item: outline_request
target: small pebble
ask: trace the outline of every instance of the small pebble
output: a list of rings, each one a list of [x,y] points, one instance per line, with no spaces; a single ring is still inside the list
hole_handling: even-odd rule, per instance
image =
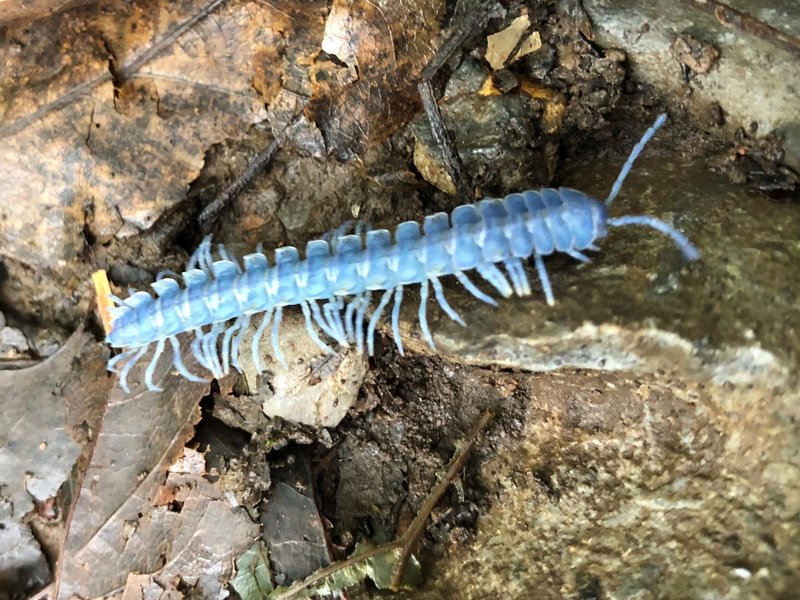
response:
[[[0,330],[0,357],[8,359],[13,358],[18,358],[29,351],[29,347],[25,335],[18,329],[6,326]]]

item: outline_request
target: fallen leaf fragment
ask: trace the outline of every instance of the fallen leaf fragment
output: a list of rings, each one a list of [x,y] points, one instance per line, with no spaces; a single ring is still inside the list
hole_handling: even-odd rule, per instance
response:
[[[272,592],[274,588],[271,579],[271,574],[267,549],[263,542],[259,541],[236,559],[236,575],[231,582],[232,586],[243,600],[261,600]]]
[[[156,371],[155,381],[165,390],[160,393],[146,391],[142,379],[141,367],[137,365],[131,375],[133,394],[127,394],[115,387],[111,393],[92,457],[77,495],[58,569],[58,598],[103,596],[123,587],[129,572],[152,573],[161,567],[164,539],[170,539],[172,549],[181,549],[180,538],[188,533],[181,526],[194,527],[205,516],[203,507],[193,509],[191,518],[170,511],[168,506],[155,506],[164,486],[167,469],[180,457],[200,415],[198,403],[208,390],[208,384],[187,382],[174,372],[169,360],[161,360]],[[210,510],[223,511],[213,501],[225,504],[210,492],[205,492]],[[187,368],[198,370],[190,351],[186,351]]]
[[[108,387],[103,367],[105,350],[85,330],[78,330],[56,355],[34,367],[16,371],[0,371],[0,589],[13,589],[20,592],[29,592],[50,581],[50,570],[39,543],[32,535],[31,526],[35,520],[53,521],[54,498],[70,476],[86,444],[85,431],[95,429]],[[56,553],[57,548],[47,548],[51,552]]]
[[[513,59],[516,60],[541,48],[542,44],[540,33],[535,31],[528,35],[524,42],[520,42],[530,26],[530,21],[527,15],[520,15],[508,27],[487,37],[487,45],[486,58],[493,70],[498,71],[507,67],[507,62],[515,48],[519,46],[519,50],[514,54]]]

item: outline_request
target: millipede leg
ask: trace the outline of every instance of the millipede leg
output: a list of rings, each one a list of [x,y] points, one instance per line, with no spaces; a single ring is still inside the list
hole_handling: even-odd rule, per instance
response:
[[[331,325],[323,316],[317,303],[316,300],[310,300],[308,301],[312,314],[314,320],[324,333],[335,340],[342,345],[346,346],[349,345],[345,336],[339,336],[337,331]]]
[[[124,300],[113,294],[108,294],[108,298],[111,300],[119,307],[131,308]]]
[[[421,330],[426,341],[432,350],[436,350],[428,324],[426,310],[429,291],[429,283],[427,279],[422,282],[420,292],[420,303],[418,311],[418,316]]]
[[[203,340],[200,345],[203,350],[203,359],[208,366],[208,369],[214,377],[219,377],[219,372],[216,363],[212,354],[211,341],[213,338],[214,329],[212,326],[203,336]],[[213,350],[213,354],[216,354],[216,350]]]
[[[264,313],[262,320],[254,334],[254,335],[251,341],[251,350],[253,362],[257,373],[261,373],[264,369],[260,357],[260,341],[267,327],[272,319],[273,313],[273,308]]]
[[[204,250],[199,257],[199,261],[201,269],[205,272],[208,277],[213,277],[213,271],[212,266],[214,261],[213,261],[211,240],[210,236],[207,238],[208,242],[205,246]]]
[[[520,259],[516,259],[515,263],[522,285],[522,290],[525,296],[531,295],[531,289],[529,280],[523,264]]]
[[[217,247],[218,254],[222,257],[221,258],[230,262],[236,267],[237,272],[241,274],[242,270],[238,260],[236,256],[226,248],[223,244],[219,244]]]
[[[430,279],[433,287],[436,300],[448,316],[453,320],[463,326],[467,325],[460,316],[449,304],[445,296],[441,283],[437,277],[431,277]]]
[[[348,303],[345,312],[344,321],[344,325],[347,337],[352,343],[356,343],[354,316],[358,307],[357,302],[357,298],[355,298]]]
[[[211,330],[206,334],[203,346],[208,361],[212,368],[212,373],[216,379],[222,378],[225,374],[223,371],[217,347],[218,339],[222,329],[219,323],[213,325]]]
[[[173,364],[181,376],[190,381],[201,383],[203,382],[207,382],[207,380],[191,373],[186,367],[182,359],[179,342],[175,336],[170,336],[168,339],[170,342],[173,352]]]
[[[322,306],[322,318],[327,326],[333,333],[332,337],[341,344],[345,345],[349,344],[344,329],[340,330],[337,320],[333,313],[336,311],[336,306],[333,302],[333,300],[329,300],[324,304]],[[340,341],[344,338],[344,342]]]
[[[346,334],[338,329],[336,321],[333,316],[332,312],[336,310],[333,299],[329,299],[322,307],[323,317],[327,327],[336,334],[332,337],[338,338],[343,335],[346,340]]]
[[[204,271],[209,278],[212,274],[211,265],[214,262],[211,254],[211,236],[206,236],[190,258],[187,266],[187,270],[198,268]]]
[[[282,306],[276,307],[271,334],[272,347],[275,357],[284,368],[288,368],[288,364],[281,352],[279,345],[279,331],[282,318]]]
[[[242,317],[242,322],[238,332],[233,339],[230,356],[232,365],[238,372],[242,373],[242,370],[239,359],[240,345],[245,332],[249,328],[250,320],[250,314],[246,314]]]
[[[545,296],[548,306],[554,306],[554,298],[551,285],[549,279],[542,257],[540,255],[536,254],[534,258],[537,271]]]
[[[583,263],[590,263],[591,259],[587,256],[575,249],[569,249],[564,252],[571,257]]]
[[[372,230],[368,222],[362,219],[357,219],[354,224],[353,231],[356,236],[364,242],[366,234]]]
[[[511,278],[515,293],[520,296],[530,295],[531,291],[528,279],[521,261],[519,258],[513,258],[504,260],[504,264]]]
[[[157,342],[154,354],[145,372],[145,382],[149,390],[159,392],[163,391],[163,388],[155,385],[153,381],[153,377],[156,366],[165,346],[165,340],[160,338]]]
[[[132,368],[142,357],[146,352],[149,346],[148,344],[140,348],[135,354],[132,359],[125,364],[121,370],[119,375],[120,387],[127,393],[131,393],[127,384],[127,378],[129,373]]]
[[[229,371],[230,351],[231,340],[235,333],[237,333],[241,327],[244,318],[243,316],[236,319],[232,325],[226,329],[223,338],[221,355],[222,357],[222,363],[223,371],[226,375]]]
[[[181,280],[181,276],[174,271],[170,269],[166,269],[159,272],[156,277],[156,281],[160,281],[166,277],[170,277],[175,279],[179,281]]]
[[[211,367],[208,363],[202,348],[202,346],[205,336],[205,334],[201,328],[196,328],[194,331],[195,338],[191,344],[191,348],[193,355],[199,364],[211,372]]]
[[[395,289],[395,296],[391,319],[393,336],[400,355],[404,355],[404,351],[400,331],[399,325],[400,309],[403,298],[403,285],[398,285]]]
[[[217,372],[211,352],[211,348],[210,346],[213,328],[206,332],[205,332],[201,340],[200,345],[203,361],[211,373],[213,377],[217,378]]]
[[[130,357],[138,351],[138,349],[131,350],[126,350],[108,360],[106,367],[107,371],[114,372],[117,364],[126,359]]]
[[[373,313],[368,324],[367,335],[367,348],[369,356],[373,356],[374,344],[374,335],[377,324],[381,317],[382,313],[396,291],[392,289],[389,290],[385,291],[376,309]]]
[[[337,354],[331,347],[321,340],[312,322],[311,312],[307,302],[303,300],[300,304],[305,320],[306,328],[312,340],[324,351],[329,354]]]
[[[357,351],[359,354],[363,352],[364,344],[364,320],[366,312],[371,300],[371,293],[369,291],[359,295],[359,304],[356,316],[356,337]]]
[[[503,273],[493,264],[482,264],[477,267],[478,273],[498,291],[502,295],[507,298],[511,296],[513,292],[511,286]]]
[[[220,337],[226,330],[224,323],[216,323],[214,326],[214,338],[211,347],[213,354],[215,364],[218,369],[219,377],[222,377],[228,373],[228,368],[223,369],[222,360],[223,358],[221,354],[218,342]]]
[[[193,331],[194,337],[190,345],[190,348],[195,359],[199,364],[205,368],[207,368],[200,346],[202,342],[203,333],[201,329],[198,328]]]
[[[327,242],[330,248],[331,252],[335,254],[338,248],[338,242],[339,238],[345,236],[352,230],[355,222],[354,220],[349,220],[336,227],[324,233],[321,237],[321,239]]]
[[[497,302],[490,296],[481,291],[467,276],[464,272],[456,271],[454,274],[463,287],[479,300],[496,307],[498,306]]]
[[[511,261],[505,260],[504,263],[510,279],[515,294],[522,296],[521,292],[520,294],[521,289],[516,270],[515,270]]]
[[[342,318],[341,312],[344,305],[344,300],[340,297],[334,297],[325,307],[329,306],[330,324],[337,331],[340,336],[347,338],[347,336]]]

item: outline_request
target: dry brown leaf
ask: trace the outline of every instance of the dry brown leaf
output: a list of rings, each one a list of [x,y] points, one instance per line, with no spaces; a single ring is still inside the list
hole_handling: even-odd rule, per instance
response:
[[[23,2],[19,0],[0,0],[0,25],[5,25],[11,23],[29,23],[34,20],[44,16],[66,11],[87,4],[93,3],[96,0],[28,0]]]
[[[413,116],[419,103],[417,89],[420,73],[435,51],[445,6],[442,1],[414,0],[373,2],[369,0],[335,0],[326,23],[322,49],[328,54],[336,57],[337,61],[321,61],[315,65],[314,77],[315,89],[310,111],[318,127],[325,133],[328,149],[343,157],[350,157],[368,143],[379,143]]]
[[[18,371],[0,371],[0,590],[31,591],[22,588],[24,581],[34,587],[47,583],[50,578],[49,568],[38,543],[29,528],[54,522],[57,528],[63,518],[54,498],[70,475],[87,443],[86,435],[96,428],[108,387],[108,379],[103,375],[105,349],[94,341],[92,336],[82,330],[77,332],[61,350],[48,360],[35,367]],[[57,546],[46,550],[55,554]],[[36,535],[46,543],[50,540]]]
[[[166,549],[191,532],[182,530],[182,521],[164,514],[168,507],[157,507],[168,469],[181,455],[185,444],[191,437],[200,415],[198,402],[208,390],[208,384],[190,383],[175,373],[169,360],[160,360],[154,379],[165,390],[160,393],[146,391],[141,374],[149,361],[147,355],[130,373],[132,394],[126,394],[117,387],[112,391],[90,464],[85,473],[71,517],[59,567],[59,598],[67,598],[74,594],[84,597],[95,597],[110,593],[123,586],[128,572],[151,573],[164,566],[165,557],[171,556]],[[193,528],[202,520],[205,508],[200,507],[187,523],[187,527]],[[188,369],[199,370],[190,353],[185,358]]]
[[[0,229],[0,255],[18,286],[9,286],[7,300],[23,313],[37,314],[50,321],[75,322],[88,308],[88,266],[83,261],[86,231],[100,243],[148,229],[159,217],[186,198],[186,189],[203,167],[205,153],[212,144],[243,133],[254,123],[265,118],[264,100],[254,87],[254,74],[261,71],[260,86],[265,89],[281,80],[282,71],[266,63],[292,27],[292,15],[267,3],[188,0],[180,3],[164,1],[133,5],[120,0],[81,7],[28,24],[10,25],[0,34]]]
[[[151,517],[153,527],[150,535],[137,531],[142,542],[154,547],[157,543],[162,546],[168,541],[168,549],[163,556],[165,564],[157,570],[158,579],[167,581],[179,576],[185,582],[201,590],[203,598],[221,598],[228,597],[224,587],[233,572],[234,560],[251,546],[258,536],[259,528],[251,519],[244,508],[232,505],[224,496],[219,479],[213,484],[201,476],[170,473],[165,485],[176,487],[178,491],[177,499],[181,506],[179,514],[167,507],[160,507],[154,510]]]
[[[116,594],[110,598],[114,600],[180,600],[186,596],[172,586],[172,582],[156,582],[151,574],[130,574],[127,579],[125,587],[121,594]]]
[[[237,509],[224,499],[219,483],[212,484],[201,476],[170,473],[165,485],[177,491],[176,498],[181,510],[175,510],[165,506],[157,508],[139,521],[142,526],[133,531],[130,543],[143,543],[155,550],[161,549],[163,565],[153,573],[127,575],[120,600],[139,600],[152,598],[178,600],[186,595],[186,585],[194,588],[202,598],[227,598],[225,584],[232,575],[234,560],[251,545],[258,534],[258,529],[243,509]],[[177,589],[176,584],[182,584],[183,593]]]

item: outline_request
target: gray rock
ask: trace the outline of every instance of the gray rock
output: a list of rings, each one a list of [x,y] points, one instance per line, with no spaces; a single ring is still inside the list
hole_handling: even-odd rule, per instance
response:
[[[477,535],[436,564],[426,587],[413,598],[554,598],[605,597],[633,599],[664,598],[772,598],[793,596],[800,559],[800,474],[798,470],[798,394],[778,388],[770,392],[758,387],[699,385],[677,379],[609,373],[564,371],[533,378],[525,430],[481,466],[481,479],[496,499],[488,513],[479,519]]]
[[[20,358],[28,352],[29,348],[27,340],[23,332],[16,328],[6,326],[0,329],[0,357],[9,359]]]
[[[463,329],[435,310],[431,325],[438,351],[461,363],[551,372],[524,379],[529,400],[521,435],[492,449],[492,457],[481,465],[481,482],[493,500],[473,539],[436,564],[426,587],[413,598],[574,597],[654,598],[659,597],[761,598],[793,595],[800,562],[800,397],[797,374],[800,345],[800,310],[795,283],[800,280],[800,214],[793,205],[772,203],[705,170],[694,161],[656,157],[658,142],[641,158],[611,211],[615,214],[652,214],[676,226],[698,245],[703,258],[689,265],[662,235],[637,226],[612,231],[588,266],[557,256],[546,260],[557,303],[548,308],[536,283],[532,297],[503,300],[495,310],[451,285],[447,293],[468,324]],[[564,183],[604,196],[618,166],[595,164],[602,182],[581,175]],[[413,349],[425,351],[418,333],[411,331]]]
[[[797,151],[800,132],[800,71],[797,67],[800,50],[797,41],[800,30],[800,15],[794,0],[780,0],[768,4],[747,2],[727,3],[748,14],[747,18],[758,26],[757,32],[752,25],[737,26],[722,15],[718,18],[713,14],[713,2],[652,3],[629,0],[610,2],[606,0],[588,0],[582,4],[593,22],[597,42],[602,46],[621,48],[627,53],[633,76],[689,107],[700,122],[706,122],[711,105],[718,103],[735,126],[747,126],[755,120],[761,132],[780,131],[786,139],[786,162],[796,170],[800,169],[800,155]],[[685,39],[687,34],[709,51],[694,55],[701,60],[678,61],[672,51],[676,40]],[[702,67],[684,77],[681,63]],[[716,53],[720,58],[712,65],[704,58]],[[790,43],[783,43],[784,34]]]
[[[261,340],[262,365],[268,370],[265,375],[257,375],[248,343],[243,349],[240,358],[249,389],[255,392],[254,401],[261,400],[263,412],[269,417],[277,416],[292,422],[310,425],[316,427],[335,427],[355,402],[366,373],[366,358],[346,348],[339,348],[335,355],[327,354],[309,338],[302,317],[294,314],[286,314],[283,319],[280,338],[280,347],[289,364],[286,369],[275,359],[268,330]]]

